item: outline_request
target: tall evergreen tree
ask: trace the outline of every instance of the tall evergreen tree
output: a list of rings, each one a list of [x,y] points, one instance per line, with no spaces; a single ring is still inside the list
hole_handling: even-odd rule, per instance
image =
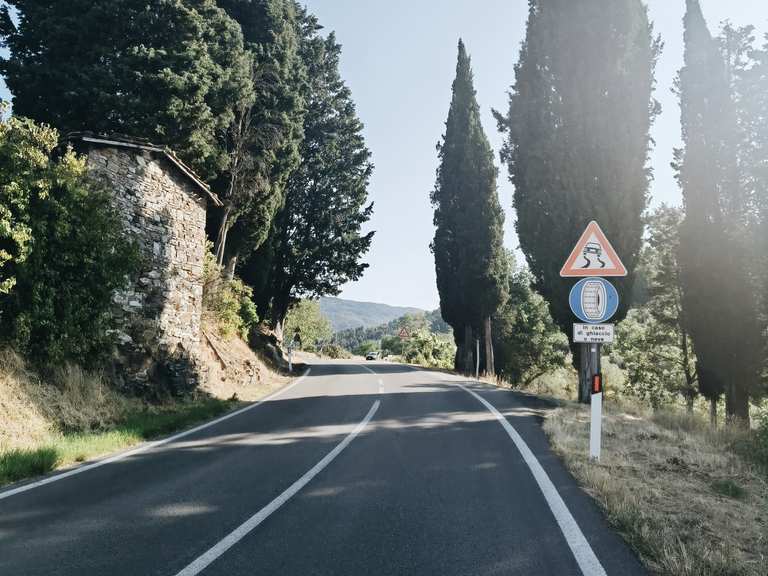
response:
[[[508,287],[507,257],[503,247],[503,232],[504,214],[498,200],[496,182],[498,172],[493,160],[493,152],[482,128],[470,60],[463,43],[460,39],[453,94],[444,137],[438,146],[439,164],[436,185],[430,197],[434,206],[435,237],[432,245],[443,318],[452,326],[457,345],[456,367],[469,372],[472,368],[473,331],[483,334],[485,342],[485,365],[487,373],[494,373],[490,318],[506,299]]]
[[[757,318],[756,289],[748,270],[748,245],[744,235],[747,206],[738,162],[739,140],[738,118],[732,95],[732,86],[724,57],[716,40],[711,36],[697,0],[686,0],[684,65],[678,79],[684,149],[676,151],[677,177],[683,192],[685,215],[680,234],[680,260],[685,316],[697,353],[701,393],[714,402],[722,393],[726,394],[726,410],[730,419],[746,424],[749,420],[749,397],[758,392],[758,369],[761,335]]]
[[[302,299],[337,294],[344,283],[358,279],[368,265],[359,261],[370,246],[374,233],[363,234],[360,227],[371,218],[373,206],[367,203],[369,181],[373,168],[362,134],[363,126],[357,116],[351,92],[340,77],[339,64],[341,49],[333,33],[323,38],[316,18],[302,10],[300,14],[300,55],[305,66],[308,80],[305,86],[306,115],[304,119],[304,139],[300,149],[301,163],[288,179],[285,202],[276,219],[272,236],[243,271],[244,277],[258,286],[262,313],[268,314],[278,334],[290,307]]]
[[[249,63],[239,26],[211,0],[71,0],[62,3],[45,0],[6,0],[18,13],[18,26],[13,25],[6,10],[2,23],[2,40],[10,50],[10,56],[0,61],[0,69],[13,95],[14,113],[53,125],[61,132],[88,130],[98,132],[118,132],[168,145],[205,177],[212,177],[226,167],[228,159],[224,146],[224,136],[241,102],[251,97],[248,79]]]
[[[304,112],[304,104],[301,96],[305,89],[306,81],[304,67],[299,54],[298,5],[292,0],[218,0],[219,5],[240,24],[251,60],[250,81],[254,97],[242,102],[228,133],[227,146],[231,160],[229,168],[220,180],[219,187],[225,206],[218,218],[213,219],[211,232],[216,238],[217,261],[221,265],[226,263],[231,276],[239,257],[246,258],[267,239],[275,216],[283,205],[287,179],[298,164]]]
[[[622,303],[616,321],[626,314],[640,251],[643,228],[642,215],[648,202],[650,127],[659,106],[652,97],[655,64],[661,43],[654,39],[646,8],[640,0],[530,0],[526,40],[523,44],[507,115],[496,114],[500,129],[509,135],[501,157],[508,163],[511,180],[515,187],[514,200],[519,240],[539,292],[548,300],[555,321],[569,335],[573,319],[567,299],[572,284],[559,277],[561,265],[590,220],[598,221],[630,272],[627,278],[616,281]],[[582,377],[579,398],[586,402],[589,397],[586,379]],[[579,347],[572,346],[576,364],[580,362]]]

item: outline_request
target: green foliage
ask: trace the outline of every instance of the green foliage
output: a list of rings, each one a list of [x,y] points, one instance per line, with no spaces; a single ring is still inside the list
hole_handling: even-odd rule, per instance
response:
[[[298,333],[301,341],[300,350],[314,351],[323,347],[325,343],[331,341],[332,333],[330,322],[321,312],[319,302],[315,300],[302,300],[296,304],[292,306],[286,317],[283,327],[286,341],[290,340]]]
[[[723,54],[717,41],[711,36],[697,0],[688,0],[685,21],[685,65],[680,71],[678,86],[681,104],[684,149],[676,151],[676,166],[685,204],[685,216],[680,233],[680,274],[683,290],[682,304],[685,312],[685,322],[697,352],[700,389],[703,396],[715,400],[725,392],[728,417],[749,422],[749,395],[757,397],[761,392],[758,374],[762,351],[762,327],[758,319],[757,283],[749,272],[749,240],[745,233],[749,228],[750,213],[741,172],[738,113],[734,101],[731,72],[733,68],[732,55],[728,50]]]
[[[405,362],[422,366],[433,368],[449,369],[453,367],[456,353],[456,347],[451,337],[435,334],[425,330],[419,330],[403,343],[402,351],[400,355]]]
[[[346,349],[335,343],[330,343],[322,346],[320,350],[321,355],[333,359],[347,359],[353,357]]]
[[[492,150],[483,129],[473,81],[471,62],[464,45],[460,39],[455,79],[452,90],[452,99],[444,136],[438,147],[439,165],[435,187],[431,195],[434,211],[435,236],[431,247],[435,257],[437,285],[440,296],[442,317],[458,332],[470,327],[480,328],[484,319],[494,313],[506,297],[507,264],[503,246],[504,214],[498,200],[496,182],[498,171],[494,163]]]
[[[46,447],[32,450],[13,450],[0,454],[0,486],[19,481],[24,479],[49,473],[56,467],[59,459],[56,449]]]
[[[205,177],[213,176],[226,166],[228,158],[224,148],[225,132],[234,119],[234,110],[252,95],[248,81],[250,65],[240,29],[213,0],[82,0],[51,2],[47,0],[7,0],[18,12],[18,27],[6,24],[2,30],[11,55],[0,63],[0,69],[13,96],[13,112],[53,125],[63,133],[74,131],[116,132],[149,139],[168,145]]]
[[[272,229],[273,219],[285,201],[285,189],[288,177],[298,166],[303,119],[305,111],[303,93],[306,83],[306,72],[299,54],[300,21],[296,11],[302,11],[293,0],[217,0],[219,5],[240,24],[250,59],[249,84],[252,90],[251,97],[235,109],[235,117],[227,132],[227,152],[232,161],[218,183],[225,206],[219,218],[216,246],[218,264],[247,258],[264,243]]]
[[[108,193],[87,179],[85,161],[68,150],[58,159],[51,157],[59,139],[56,131],[26,119],[13,117],[0,123],[0,219],[0,253],[6,255],[0,272],[5,293],[0,299],[0,322],[2,338],[39,365],[53,365],[73,361],[87,367],[100,363],[111,351],[113,340],[110,331],[114,325],[111,302],[113,291],[122,287],[138,265],[137,249],[124,236],[122,225]]]
[[[531,288],[532,277],[526,269],[511,272],[509,280],[509,298],[493,318],[493,337],[497,374],[515,385],[526,387],[537,378],[564,367],[568,354],[568,340],[553,321],[545,300]]]
[[[406,314],[385,324],[370,328],[362,327],[340,331],[334,334],[334,340],[347,349],[353,350],[365,342],[370,341],[381,341],[383,347],[385,341],[389,343],[389,350],[399,350],[390,352],[398,356],[400,352],[398,335],[403,327],[411,334],[419,330],[425,330],[439,334],[450,334],[451,330],[450,326],[441,318],[439,309],[428,313],[412,313]]]
[[[375,352],[379,350],[379,342],[375,341],[367,341],[362,343],[352,350],[354,354],[360,356],[365,356],[371,352]]]
[[[405,348],[405,341],[396,335],[382,337],[380,341],[383,354],[387,356],[402,356]]]
[[[257,325],[259,320],[257,310],[252,298],[253,293],[251,288],[246,285],[238,278],[228,279],[220,267],[216,263],[213,255],[208,249],[204,266],[204,288],[203,299],[204,313],[215,322],[221,335],[227,337],[237,335],[247,342],[252,329]]]
[[[647,205],[650,171],[647,167],[651,122],[660,109],[652,97],[655,64],[660,50],[660,41],[654,39],[646,8],[642,0],[531,0],[527,32],[517,66],[507,115],[496,113],[500,129],[509,135],[501,157],[507,162],[513,187],[519,242],[535,280],[536,289],[548,300],[555,322],[570,335],[573,318],[567,300],[572,284],[559,277],[560,268],[589,221],[598,221],[630,272],[628,278],[615,281],[622,303],[617,319],[626,314],[642,243],[643,213]],[[574,347],[574,361],[578,361],[578,347]]]
[[[336,295],[343,284],[360,278],[368,265],[359,261],[370,247],[373,233],[361,233],[361,226],[371,218],[373,206],[367,203],[368,186],[373,167],[362,134],[363,126],[357,116],[351,93],[340,77],[339,64],[341,49],[333,33],[326,38],[321,37],[316,19],[302,11],[301,19],[300,55],[306,69],[307,83],[303,86],[306,109],[303,126],[304,138],[299,150],[301,161],[287,181],[285,204],[276,219],[273,236],[247,268],[252,277],[261,277],[263,310],[269,310],[273,325],[279,326],[292,304],[301,298],[316,298],[327,295]]]
[[[649,218],[649,236],[647,244],[642,253],[640,267],[645,278],[648,298],[643,306],[631,311],[626,318],[618,327],[617,338],[613,348],[613,357],[628,373],[627,390],[657,408],[681,395],[691,410],[698,393],[695,357],[685,325],[685,318],[682,306],[682,293],[678,260],[679,240],[679,229],[683,213],[678,209],[662,205]]]

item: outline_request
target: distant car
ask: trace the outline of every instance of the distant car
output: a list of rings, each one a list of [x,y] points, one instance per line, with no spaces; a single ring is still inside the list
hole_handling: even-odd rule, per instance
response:
[[[379,357],[379,352],[377,351],[375,352],[369,352],[366,356],[366,360],[369,361],[377,360]]]

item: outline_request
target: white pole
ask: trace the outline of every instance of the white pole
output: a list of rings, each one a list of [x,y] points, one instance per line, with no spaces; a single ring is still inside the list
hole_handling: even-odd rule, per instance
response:
[[[599,462],[601,453],[602,402],[603,394],[601,393],[591,395],[591,412],[590,435],[590,458]]]
[[[480,355],[480,341],[478,338],[476,341],[476,380],[479,380],[479,375]]]

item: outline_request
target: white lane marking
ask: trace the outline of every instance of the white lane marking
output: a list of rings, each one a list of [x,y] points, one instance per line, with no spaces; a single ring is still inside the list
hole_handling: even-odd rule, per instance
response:
[[[380,405],[380,401],[376,400],[365,417],[348,436],[312,468],[282,493],[254,515],[182,570],[175,576],[195,576],[199,574],[252,531],[310,482],[313,478],[330,464],[355,438],[366,426],[374,416]]]
[[[257,402],[223,416],[214,420],[161,440],[145,443],[132,450],[85,465],[53,476],[0,493],[0,500],[8,498],[63,479],[112,463],[122,460],[185,437],[218,424],[222,422],[251,410],[299,385],[311,373],[311,368],[308,368],[301,377],[291,384],[273,393]]]
[[[579,527],[556,488],[534,454],[520,435],[508,421],[493,405],[478,394],[456,381],[456,385],[473,396],[487,408],[497,419],[513,441],[532,473],[556,520],[584,576],[606,576],[606,572]]]
[[[384,391],[384,385],[383,381],[380,377],[378,380],[378,393],[383,395]],[[379,375],[379,373],[378,373],[364,365],[358,365],[362,368],[375,375]]]

